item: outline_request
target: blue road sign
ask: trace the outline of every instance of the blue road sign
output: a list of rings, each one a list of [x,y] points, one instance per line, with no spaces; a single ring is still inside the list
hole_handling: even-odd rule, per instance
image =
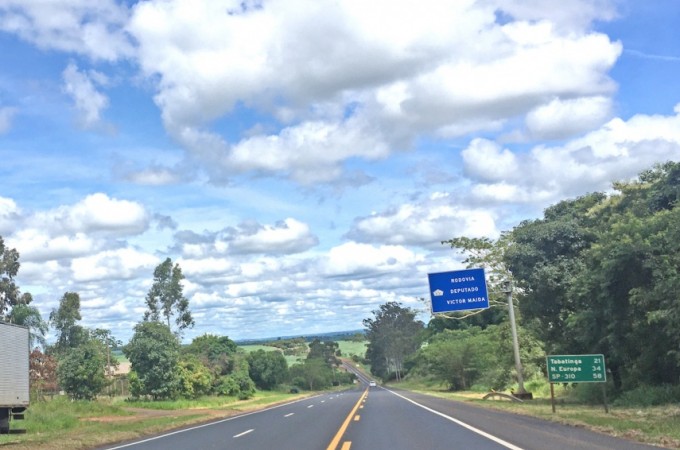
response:
[[[484,268],[478,268],[476,269],[470,269],[438,273],[428,274],[433,313],[438,313],[488,308],[489,304]]]

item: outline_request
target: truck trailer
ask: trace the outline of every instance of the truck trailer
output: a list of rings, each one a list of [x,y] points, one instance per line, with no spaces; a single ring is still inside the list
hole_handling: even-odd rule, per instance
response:
[[[24,413],[29,404],[29,331],[26,327],[0,322],[0,434],[10,433],[10,421],[24,419]]]

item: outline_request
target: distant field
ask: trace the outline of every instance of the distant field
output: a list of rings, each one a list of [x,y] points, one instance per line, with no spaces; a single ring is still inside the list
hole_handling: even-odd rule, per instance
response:
[[[247,345],[239,345],[239,347],[248,353],[259,350],[270,351],[281,351],[275,347],[257,344],[249,344]],[[289,355],[284,355],[285,358],[289,367],[294,364],[298,362],[302,359],[304,359],[304,357]]]
[[[352,355],[357,355],[361,357],[365,356],[367,341],[361,342],[348,341],[342,340],[344,341],[337,341],[339,345],[341,353],[343,357],[348,357]],[[259,344],[239,345],[240,348],[247,352],[258,351],[256,350],[273,351],[278,350],[277,348]],[[303,359],[304,357],[284,355],[289,365],[290,366]]]
[[[277,348],[270,346],[255,344],[249,345],[251,344],[247,345],[239,345],[239,347],[248,353],[259,350],[270,351],[278,350]]]
[[[357,342],[353,341],[338,341],[342,355],[342,356],[347,357],[352,355],[356,355],[361,357],[365,357],[366,348],[368,341]]]

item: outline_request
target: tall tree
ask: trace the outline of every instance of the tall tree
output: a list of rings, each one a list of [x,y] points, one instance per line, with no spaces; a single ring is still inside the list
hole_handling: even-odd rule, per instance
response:
[[[45,336],[49,327],[47,322],[43,320],[39,311],[36,307],[28,305],[27,303],[21,303],[14,306],[7,317],[8,321],[15,324],[25,326],[29,328],[29,345],[32,349],[37,342],[39,344],[44,348],[46,344]]]
[[[147,295],[146,302],[148,309],[145,313],[144,318],[145,321],[160,321],[161,315],[165,320],[166,325],[171,329],[171,319],[174,317],[178,335],[186,328],[193,327],[194,321],[189,310],[189,301],[183,294],[183,286],[181,282],[184,278],[179,264],[173,264],[171,258],[166,258],[166,260],[155,268],[154,273],[154,282]]]
[[[309,352],[306,359],[313,359],[315,358],[323,360],[330,367],[339,365],[338,355],[339,349],[339,344],[334,341],[322,341],[316,337],[309,345]]]
[[[19,252],[15,249],[11,249],[6,247],[3,239],[0,235],[0,319],[2,319],[10,308],[15,305],[20,297],[19,290],[14,280],[18,272],[20,266],[19,259]]]
[[[391,372],[395,374],[397,380],[401,379],[403,372],[403,365],[405,358],[417,351],[422,341],[423,323],[415,319],[417,312],[411,309],[402,307],[400,303],[394,302],[388,302],[372,312],[376,318],[369,318],[362,320],[366,330],[366,337],[369,342],[366,354],[367,359],[371,360],[371,372],[383,378],[387,378]]]
[[[87,333],[78,323],[82,319],[80,311],[80,298],[78,293],[74,292],[66,292],[60,300],[59,307],[51,312],[49,318],[50,323],[57,330],[57,339],[54,347],[57,352],[61,352],[70,348],[74,348],[84,341]]]

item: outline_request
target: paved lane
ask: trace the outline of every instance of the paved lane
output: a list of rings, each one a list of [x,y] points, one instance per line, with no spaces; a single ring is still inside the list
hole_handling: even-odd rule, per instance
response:
[[[397,450],[416,449],[441,450],[464,449],[560,450],[604,450],[608,449],[625,450],[650,450],[659,448],[612,437],[580,428],[558,424],[531,417],[487,409],[472,405],[405,391],[390,390],[379,387],[371,389],[364,406],[343,437],[344,449],[384,449]]]
[[[361,388],[340,393],[326,394],[257,412],[245,414],[131,443],[108,446],[103,449],[148,450],[211,450],[231,449],[256,450],[273,449],[288,450],[325,449],[333,438],[342,422],[364,392]]]

